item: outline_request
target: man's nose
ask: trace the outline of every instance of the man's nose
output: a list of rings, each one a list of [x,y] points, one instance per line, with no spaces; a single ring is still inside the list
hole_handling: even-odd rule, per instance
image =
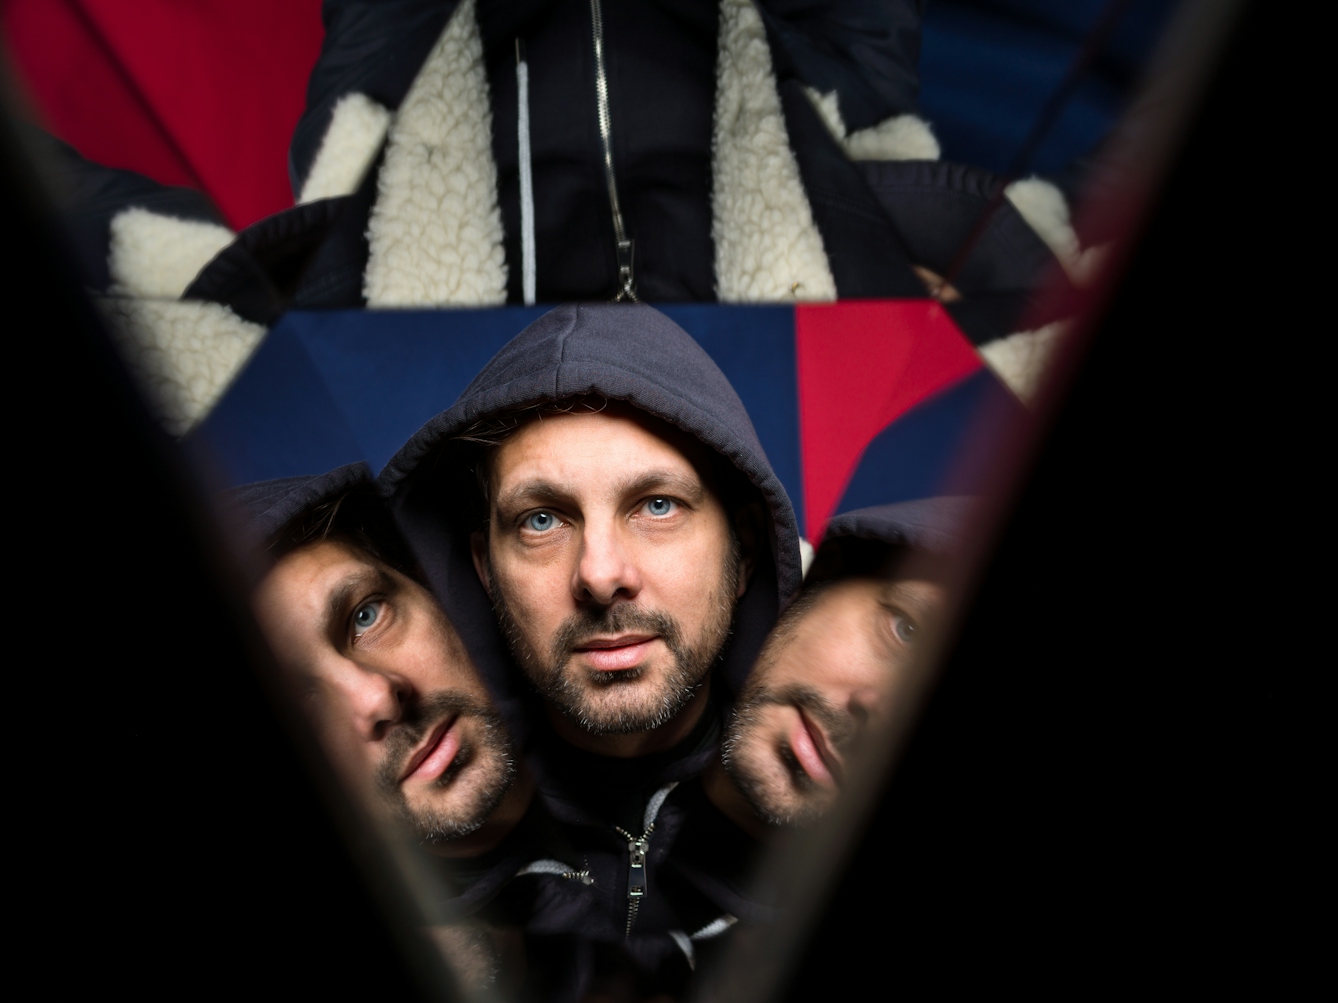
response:
[[[583,532],[580,553],[573,580],[573,593],[578,602],[591,602],[608,606],[618,599],[633,599],[643,587],[640,573],[625,541],[611,522],[586,524]]]
[[[887,715],[889,708],[888,695],[878,689],[871,687],[861,687],[851,691],[847,700],[847,711],[861,728],[881,722]]]
[[[366,741],[379,741],[385,734],[403,715],[409,688],[405,682],[392,674],[350,666],[341,679],[341,686],[351,708],[355,730]]]

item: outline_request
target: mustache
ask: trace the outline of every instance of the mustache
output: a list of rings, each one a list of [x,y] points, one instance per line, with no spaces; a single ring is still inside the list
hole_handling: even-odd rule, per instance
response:
[[[657,634],[677,657],[682,651],[682,633],[676,620],[662,612],[642,609],[625,602],[606,607],[583,609],[564,620],[557,630],[550,647],[550,664],[555,667],[564,666],[580,643],[597,634],[617,634],[631,632]]]
[[[394,724],[385,739],[383,757],[376,774],[377,785],[387,792],[398,791],[398,781],[406,764],[427,733],[444,721],[452,717],[474,717],[483,721],[488,731],[505,736],[504,726],[500,715],[491,704],[455,692],[436,692],[428,695],[410,704],[399,721]]]
[[[763,706],[796,706],[821,726],[831,743],[839,750],[844,750],[859,731],[858,723],[852,715],[835,707],[814,687],[801,684],[794,684],[776,689],[758,686],[754,691],[745,694],[736,707],[731,728],[731,737],[736,741],[740,730],[745,727]]]

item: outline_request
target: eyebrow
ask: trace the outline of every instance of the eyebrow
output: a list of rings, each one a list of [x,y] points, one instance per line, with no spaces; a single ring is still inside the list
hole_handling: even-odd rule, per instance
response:
[[[884,590],[882,597],[883,601],[906,608],[906,611],[914,614],[921,619],[926,618],[933,610],[933,603],[922,596],[907,588],[900,582],[893,582],[888,584]]]
[[[616,485],[614,490],[620,496],[635,495],[659,490],[679,496],[691,504],[698,504],[707,491],[699,479],[686,477],[670,470],[653,470],[632,476]],[[498,512],[506,512],[525,503],[555,504],[571,500],[574,493],[569,487],[543,479],[532,479],[523,482],[498,497],[496,507]]]
[[[343,619],[345,613],[350,603],[362,594],[373,591],[392,592],[394,587],[394,581],[382,568],[369,566],[345,578],[327,596],[325,608],[326,628],[330,628]]]
[[[662,470],[648,472],[620,484],[620,494],[625,496],[646,493],[653,493],[655,489],[664,489],[694,504],[698,503],[705,494],[705,488],[699,479],[686,477],[675,472]]]

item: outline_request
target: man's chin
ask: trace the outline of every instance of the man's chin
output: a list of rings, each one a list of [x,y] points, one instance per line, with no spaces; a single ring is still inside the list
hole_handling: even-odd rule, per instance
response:
[[[516,773],[514,763],[509,757],[503,756],[492,764],[472,763],[451,781],[450,786],[444,789],[430,789],[411,803],[406,801],[399,806],[399,818],[421,842],[437,845],[452,842],[474,833],[486,823],[513,785]]]
[[[726,773],[758,819],[771,826],[779,828],[794,828],[814,824],[829,810],[835,799],[836,793],[794,779],[784,763],[778,757],[764,766],[756,762],[754,756],[735,753],[724,760]]]
[[[692,698],[696,687],[680,691],[667,684],[662,677],[652,670],[639,668],[620,673],[618,679],[588,678],[550,690],[545,694],[559,711],[586,732],[595,735],[622,735],[648,732],[663,726],[679,714]]]

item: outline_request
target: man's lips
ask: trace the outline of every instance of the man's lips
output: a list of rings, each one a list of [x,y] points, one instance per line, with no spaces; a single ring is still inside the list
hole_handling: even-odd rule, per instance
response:
[[[429,734],[424,742],[409,760],[400,778],[400,784],[410,779],[430,782],[443,774],[451,764],[460,749],[460,740],[456,726],[459,716],[453,716],[438,724]]]
[[[640,633],[588,639],[572,649],[594,668],[603,671],[619,671],[633,668],[641,664],[647,656],[651,645],[658,639],[658,635]]]
[[[790,734],[790,746],[798,762],[811,779],[820,784],[834,787],[838,785],[841,764],[821,727],[800,708],[796,708],[798,712],[796,723]]]

